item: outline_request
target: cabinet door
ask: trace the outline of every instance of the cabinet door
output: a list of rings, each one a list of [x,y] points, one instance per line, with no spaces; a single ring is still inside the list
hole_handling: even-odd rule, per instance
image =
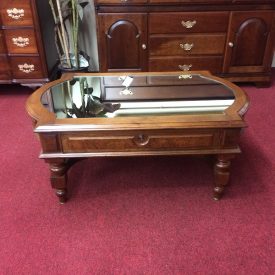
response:
[[[100,68],[101,71],[145,71],[147,68],[147,15],[142,13],[126,14],[123,13],[119,14],[98,14],[98,28]]]
[[[228,35],[227,46],[224,65],[224,72],[229,73],[257,73],[266,72],[270,70],[272,58],[272,46],[275,34],[274,21],[274,13],[271,11],[260,11],[250,12],[244,11],[246,12],[232,12],[231,19],[230,30]]]

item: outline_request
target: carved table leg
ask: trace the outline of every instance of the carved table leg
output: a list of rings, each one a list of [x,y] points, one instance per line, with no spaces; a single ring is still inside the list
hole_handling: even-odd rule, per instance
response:
[[[61,160],[50,160],[49,162],[51,174],[50,180],[51,178],[51,183],[52,187],[56,190],[56,194],[59,199],[59,201],[62,205],[66,202],[67,198],[67,175],[66,173],[68,168],[67,164],[65,160],[59,159]]]
[[[213,199],[215,200],[219,200],[223,194],[224,189],[227,184],[228,184],[230,175],[230,169],[231,159],[234,158],[234,155],[228,155],[224,154],[226,155],[218,155],[217,158],[217,162],[215,163],[214,170],[214,183],[215,183]]]

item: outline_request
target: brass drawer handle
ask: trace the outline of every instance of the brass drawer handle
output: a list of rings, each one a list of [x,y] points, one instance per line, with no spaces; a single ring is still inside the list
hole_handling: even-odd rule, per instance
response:
[[[149,141],[149,137],[148,135],[140,134],[136,136],[133,139],[134,143],[138,146],[143,146],[147,145]]]
[[[27,74],[28,74],[34,71],[35,67],[33,64],[29,64],[25,63],[26,64],[19,64],[18,66],[19,70]]]
[[[180,47],[186,51],[190,51],[194,46],[194,44],[192,43],[183,43],[185,44],[181,43],[180,46]]]
[[[190,74],[183,74],[185,75],[180,75],[179,78],[180,80],[184,79],[184,80],[188,79],[192,79],[192,75]]]
[[[7,12],[8,16],[12,18],[13,19],[17,20],[23,17],[24,17],[24,13],[25,13],[24,9],[21,9],[13,8],[11,9],[7,9]]]
[[[178,66],[180,70],[184,71],[188,71],[192,68],[192,64],[186,65],[188,64],[183,64],[185,65],[180,65]]]
[[[132,96],[134,94],[129,88],[125,87],[126,88],[122,90],[118,93],[121,95],[126,96]]]
[[[189,29],[196,25],[197,21],[196,23],[196,20],[191,21],[189,20],[187,21],[181,21],[182,26],[188,29]]]
[[[12,38],[13,44],[17,46],[22,48],[28,46],[29,44],[29,38],[18,37],[16,38]]]

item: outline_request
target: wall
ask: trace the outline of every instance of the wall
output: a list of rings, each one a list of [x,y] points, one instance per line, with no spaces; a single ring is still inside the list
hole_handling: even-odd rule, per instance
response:
[[[81,49],[89,55],[91,59],[90,60],[90,70],[95,71],[99,71],[98,58],[97,41],[96,36],[97,38],[96,31],[96,26],[95,13],[93,0],[89,0],[90,3],[87,5],[84,11],[84,16],[82,24],[82,30],[80,33],[80,41]]]

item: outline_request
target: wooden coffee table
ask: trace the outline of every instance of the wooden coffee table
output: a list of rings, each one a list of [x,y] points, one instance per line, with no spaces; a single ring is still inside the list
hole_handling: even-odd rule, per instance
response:
[[[51,173],[51,185],[55,190],[60,202],[64,203],[67,198],[67,171],[74,162],[80,159],[94,157],[139,156],[178,155],[215,155],[217,159],[214,168],[214,199],[219,200],[229,179],[230,171],[230,162],[240,151],[238,144],[241,129],[246,126],[243,117],[248,107],[248,100],[244,92],[237,86],[223,79],[218,78],[205,71],[197,72],[133,73],[85,74],[66,74],[60,79],[47,84],[33,93],[27,101],[26,108],[33,121],[34,131],[38,135],[42,149],[40,156],[49,164]]]

